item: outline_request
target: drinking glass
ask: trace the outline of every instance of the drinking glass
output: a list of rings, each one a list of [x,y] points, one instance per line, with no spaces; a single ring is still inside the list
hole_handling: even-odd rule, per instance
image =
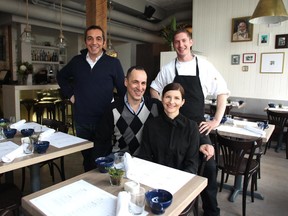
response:
[[[134,190],[131,192],[129,192],[130,196],[129,209],[130,213],[132,213],[134,215],[140,215],[144,211],[145,203],[145,189],[143,187],[139,187],[139,190]]]
[[[23,151],[26,154],[32,154],[34,151],[34,142],[31,138],[27,137],[23,137],[25,138],[21,138],[21,140]]]
[[[34,132],[32,136],[30,137],[33,141],[34,143],[38,141],[39,139],[39,137],[42,132],[42,126],[40,125],[38,125],[34,127]]]

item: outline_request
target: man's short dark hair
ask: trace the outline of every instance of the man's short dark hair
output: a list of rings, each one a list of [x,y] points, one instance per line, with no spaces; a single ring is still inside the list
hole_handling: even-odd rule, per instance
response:
[[[176,35],[180,33],[184,33],[188,35],[187,36],[191,39],[192,39],[192,34],[185,28],[180,28],[176,30],[173,35],[173,42],[174,40]]]
[[[96,30],[97,29],[101,31],[102,33],[102,37],[104,42],[105,40],[105,34],[103,29],[99,26],[95,25],[92,25],[87,28],[86,29],[84,33],[84,41],[86,41],[87,36],[87,32],[90,30]]]
[[[127,80],[131,74],[131,73],[134,69],[137,70],[141,70],[145,71],[146,74],[146,72],[144,68],[141,66],[135,65],[137,66],[133,66],[129,68],[126,75]]]

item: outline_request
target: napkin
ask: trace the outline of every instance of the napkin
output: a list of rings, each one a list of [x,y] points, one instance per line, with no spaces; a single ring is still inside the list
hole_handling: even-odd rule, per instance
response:
[[[39,135],[39,140],[42,141],[46,138],[52,135],[55,131],[55,129],[53,129],[49,128],[49,129],[43,132]]]
[[[25,124],[26,120],[24,119],[22,120],[21,120],[17,122],[10,125],[10,128],[14,128],[18,130],[19,131],[21,127]]]
[[[120,192],[119,192],[117,200],[116,215],[117,216],[129,216],[132,214],[129,211],[129,207],[130,197],[129,193],[125,192],[127,191],[122,191]]]
[[[267,133],[266,132],[260,129],[247,125],[245,125],[244,128],[245,129],[252,132],[260,135],[263,136]]]
[[[23,147],[21,146],[11,152],[5,155],[1,158],[2,161],[6,163],[12,162],[15,158],[23,154]]]
[[[131,155],[127,152],[125,152],[124,157],[124,164],[126,176],[128,179],[130,175],[133,168],[133,163]]]

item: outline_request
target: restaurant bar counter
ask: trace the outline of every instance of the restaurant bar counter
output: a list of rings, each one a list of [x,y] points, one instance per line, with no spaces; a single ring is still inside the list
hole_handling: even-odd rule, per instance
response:
[[[21,113],[20,100],[23,99],[34,99],[36,96],[36,92],[45,90],[50,91],[59,89],[59,85],[57,84],[48,84],[46,85],[3,85],[2,87],[3,103],[3,110],[4,118],[8,118],[12,116],[15,116],[16,121],[22,120],[21,119]]]

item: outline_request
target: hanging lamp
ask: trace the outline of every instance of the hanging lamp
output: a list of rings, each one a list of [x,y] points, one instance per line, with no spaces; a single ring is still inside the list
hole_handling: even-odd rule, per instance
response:
[[[30,43],[36,39],[32,36],[31,29],[31,25],[29,25],[28,16],[28,0],[26,0],[26,25],[23,32],[21,33],[20,38],[21,41],[26,43]]]
[[[62,17],[62,0],[60,2],[60,32],[57,43],[56,42],[57,47],[61,48],[65,48],[67,45],[67,41],[65,37],[64,36],[63,32]]]
[[[106,54],[113,57],[117,57],[118,55],[118,54],[115,50],[112,45],[110,32],[111,28],[111,10],[113,9],[112,7],[112,3],[113,2],[109,1],[108,10],[108,36],[107,40],[108,44],[107,45]]]
[[[288,19],[288,15],[282,0],[260,0],[249,22],[253,24],[274,24],[282,22],[287,20]]]

